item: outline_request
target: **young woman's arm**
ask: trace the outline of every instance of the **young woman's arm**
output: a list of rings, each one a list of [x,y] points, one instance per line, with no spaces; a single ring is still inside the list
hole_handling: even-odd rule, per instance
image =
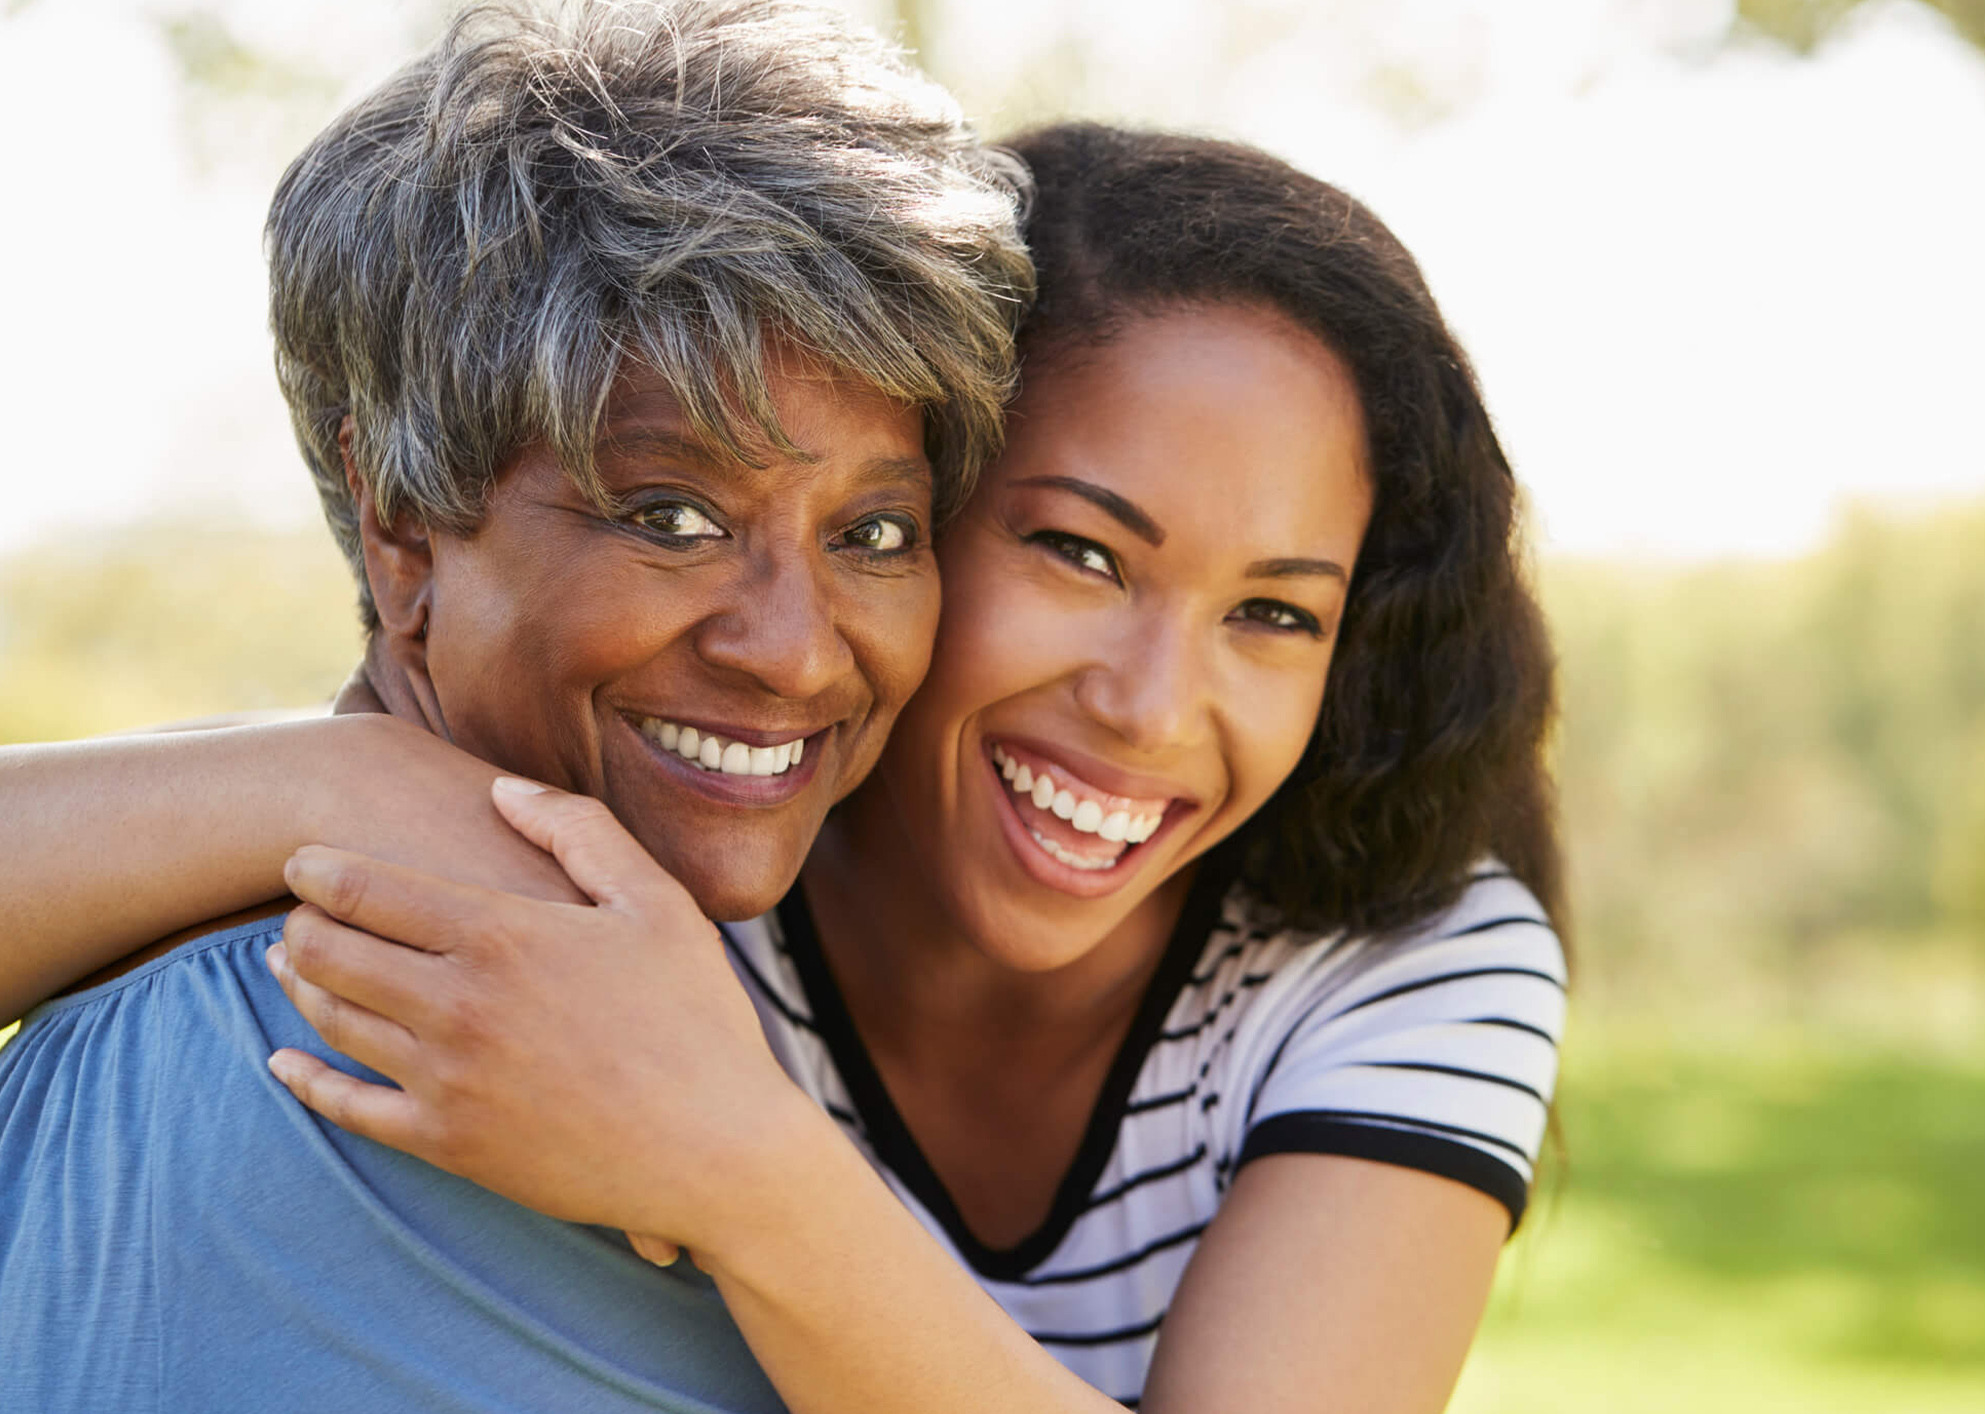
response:
[[[304,842],[341,844],[459,878],[546,898],[576,898],[556,864],[504,825],[488,803],[495,768],[396,718],[371,712],[308,721],[0,748],[0,979],[0,1025],[36,1002],[162,936],[283,895],[282,864]]]
[[[334,1048],[399,1082],[399,1089],[365,1083],[296,1050],[276,1053],[271,1068],[309,1106],[349,1129],[430,1161],[558,1218],[628,1227],[642,1253],[666,1260],[680,1243],[713,1276],[754,1352],[796,1414],[887,1414],[961,1408],[980,1414],[1099,1414],[1122,1407],[1072,1374],[1016,1324],[916,1221],[828,1117],[780,1071],[713,926],[595,802],[553,792],[502,792],[504,814],[558,858],[596,907],[536,906],[332,851],[303,851],[288,878],[308,906],[294,912],[270,964],[305,1016]],[[1244,1167],[1176,1296],[1142,1409],[1432,1414],[1444,1405],[1484,1305],[1509,1215],[1495,1199],[1441,1177],[1334,1156],[1280,1153]]]

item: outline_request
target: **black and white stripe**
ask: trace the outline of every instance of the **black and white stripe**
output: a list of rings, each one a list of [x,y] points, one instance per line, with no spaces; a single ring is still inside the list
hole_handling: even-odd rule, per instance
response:
[[[1521,1217],[1547,1117],[1565,1005],[1563,952],[1527,890],[1504,870],[1481,869],[1457,906],[1402,940],[1328,939],[1262,929],[1244,895],[1194,900],[1109,1079],[1077,1158],[1044,1228],[1014,1248],[992,1252],[972,1238],[882,1090],[820,959],[803,906],[790,899],[778,915],[726,928],[734,958],[781,1062],[842,1124],[908,1206],[1025,1329],[1082,1377],[1134,1408],[1174,1289],[1237,1170],[1254,1160],[1285,1153],[1339,1154],[1424,1170],[1481,1189]]]

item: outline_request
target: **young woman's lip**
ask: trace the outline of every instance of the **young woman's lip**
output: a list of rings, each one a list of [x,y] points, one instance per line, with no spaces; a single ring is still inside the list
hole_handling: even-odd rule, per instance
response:
[[[996,808],[1001,830],[1023,870],[1044,886],[1084,899],[1102,898],[1124,887],[1143,870],[1146,846],[1166,836],[1183,812],[1167,811],[1150,840],[1126,850],[1119,863],[1109,869],[1083,870],[1066,865],[1046,853],[1033,838],[988,749],[981,754],[999,803]]]
[[[1167,802],[1167,817],[1174,813],[1172,807],[1180,805],[1190,808],[1196,804],[1196,797],[1180,789],[1176,783],[1127,771],[1098,758],[1032,737],[990,733],[986,738],[989,757],[991,744],[1009,745],[1053,765],[1064,765],[1067,773],[1100,793],[1136,800]]]
[[[675,780],[715,803],[753,807],[781,806],[804,791],[816,777],[823,751],[808,738],[811,747],[798,763],[779,775],[768,776],[736,775],[705,769],[662,747],[624,716],[620,724]]]

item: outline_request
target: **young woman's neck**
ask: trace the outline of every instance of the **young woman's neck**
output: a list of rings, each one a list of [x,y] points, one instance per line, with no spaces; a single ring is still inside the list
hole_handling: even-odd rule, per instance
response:
[[[1190,887],[1189,873],[1167,881],[1106,936],[1066,965],[1046,971],[1026,971],[1003,964],[954,917],[920,871],[903,864],[917,856],[884,786],[871,780],[831,815],[801,875],[823,950],[857,1019],[886,1018],[929,1035],[1041,1034],[1061,1026],[1090,1037],[1133,1014],[1169,938]]]

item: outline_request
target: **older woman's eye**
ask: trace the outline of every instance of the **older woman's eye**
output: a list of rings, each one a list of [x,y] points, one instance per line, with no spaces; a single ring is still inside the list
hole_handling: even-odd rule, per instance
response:
[[[1233,616],[1243,621],[1283,631],[1298,632],[1319,638],[1323,636],[1322,626],[1314,614],[1285,602],[1262,599],[1251,599],[1238,606]]]
[[[872,516],[854,524],[844,534],[844,541],[853,548],[875,554],[896,554],[912,548],[916,542],[916,529],[914,524],[899,516]]]
[[[725,533],[708,514],[692,504],[684,502],[664,502],[640,508],[634,515],[634,520],[645,529],[671,538],[688,539],[721,538]]]

